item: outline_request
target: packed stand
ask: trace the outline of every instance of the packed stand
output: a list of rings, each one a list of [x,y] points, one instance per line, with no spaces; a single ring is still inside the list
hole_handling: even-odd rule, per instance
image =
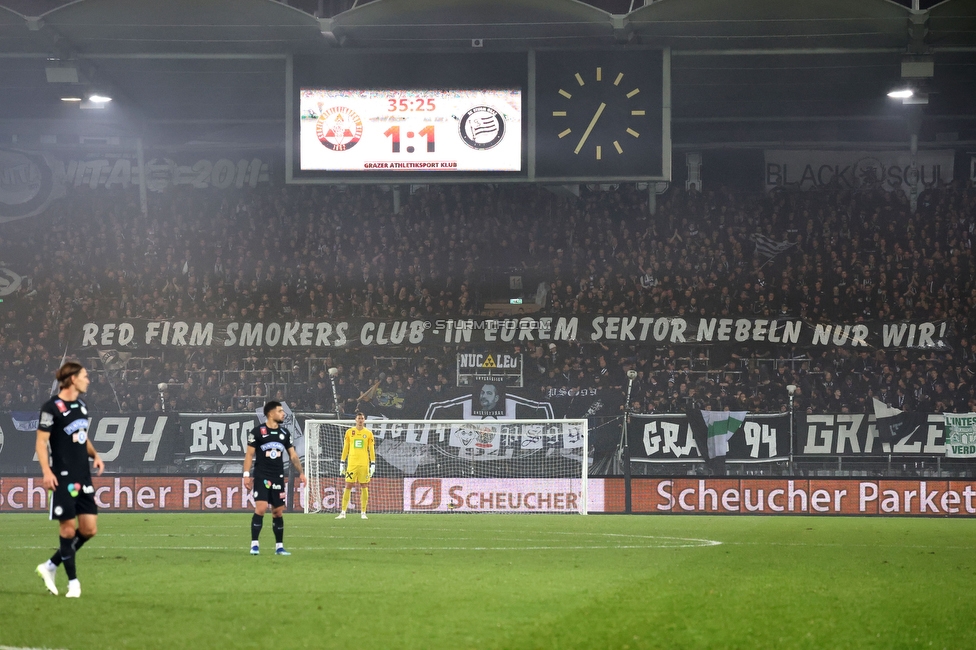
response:
[[[946,188],[924,192],[913,215],[903,193],[853,192],[754,194],[728,191],[686,192],[672,187],[650,215],[647,192],[632,185],[583,191],[578,199],[558,196],[541,187],[468,185],[423,188],[403,197],[399,214],[391,190],[371,187],[284,187],[233,194],[187,190],[151,197],[149,217],[142,216],[135,194],[77,191],[40,217],[0,225],[0,263],[26,276],[20,288],[0,305],[4,313],[0,345],[0,410],[32,411],[50,394],[52,374],[84,323],[132,318],[236,321],[459,318],[485,315],[498,282],[518,273],[530,288],[543,284],[544,313],[772,317],[783,314],[816,322],[951,320],[959,343],[952,352],[816,350],[769,346],[616,346],[580,342],[524,344],[526,387],[518,393],[557,404],[557,415],[613,415],[623,410],[627,369],[638,370],[630,407],[636,412],[680,412],[696,405],[764,412],[786,409],[786,384],[798,385],[795,407],[814,412],[869,412],[873,396],[902,410],[974,412],[976,287],[972,242],[976,228],[976,191]],[[102,411],[251,411],[270,398],[284,399],[296,410],[327,412],[335,410],[327,368],[339,366],[340,411],[361,407],[391,416],[422,416],[427,404],[455,394],[455,348],[399,348],[382,358],[373,350],[343,349],[329,358],[310,350],[137,350],[125,357],[81,359],[95,372],[91,399]],[[770,259],[757,253],[749,235],[758,234],[796,245]]]

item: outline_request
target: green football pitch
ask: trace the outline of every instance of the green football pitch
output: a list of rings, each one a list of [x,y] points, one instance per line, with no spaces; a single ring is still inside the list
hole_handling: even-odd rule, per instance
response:
[[[451,648],[976,648],[976,520],[784,517],[471,515],[382,515],[337,521],[330,515],[286,515],[285,542],[293,556],[275,557],[270,517],[265,518],[261,556],[248,555],[250,514],[102,514],[99,534],[77,556],[83,596],[78,601],[49,595],[33,568],[55,549],[57,525],[38,515],[0,515],[0,646],[81,649],[122,648]],[[59,568],[58,585],[63,595],[67,577]]]

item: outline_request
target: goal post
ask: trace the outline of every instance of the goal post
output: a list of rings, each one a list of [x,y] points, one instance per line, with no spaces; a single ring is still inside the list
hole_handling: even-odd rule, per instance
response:
[[[588,509],[588,486],[589,446],[587,420],[369,420],[364,425],[374,433],[377,465],[375,474],[368,486],[368,511],[377,512],[587,513]],[[309,420],[305,423],[305,467],[308,484],[302,500],[305,513],[338,512],[345,481],[338,473],[345,431],[356,424],[353,420]],[[359,508],[361,494],[353,487],[349,509],[353,513]]]

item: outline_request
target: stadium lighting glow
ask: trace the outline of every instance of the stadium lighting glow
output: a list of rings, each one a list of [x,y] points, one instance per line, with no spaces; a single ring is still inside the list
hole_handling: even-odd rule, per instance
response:
[[[907,88],[905,89],[898,89],[890,91],[887,96],[891,98],[903,99],[912,97],[914,93],[912,89]]]
[[[101,104],[110,102],[113,98],[104,95],[92,94],[88,98],[92,103]]]
[[[66,102],[81,102],[82,98],[80,97],[68,96],[64,97],[60,97],[61,101]]]

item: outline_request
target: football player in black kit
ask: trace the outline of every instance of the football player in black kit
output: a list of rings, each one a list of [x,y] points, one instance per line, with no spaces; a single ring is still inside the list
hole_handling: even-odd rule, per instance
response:
[[[271,401],[265,405],[263,411],[267,421],[249,433],[243,469],[244,478],[251,477],[250,468],[254,460],[252,494],[256,504],[251,526],[252,539],[250,550],[251,555],[259,555],[259,537],[263,524],[263,518],[270,502],[272,508],[272,525],[276,541],[276,555],[291,555],[283,546],[283,514],[285,506],[284,457],[286,450],[299,475],[300,484],[305,484],[305,476],[298,456],[292,444],[290,431],[281,426],[286,417],[281,402]]]
[[[88,437],[88,412],[85,403],[78,397],[87,391],[89,383],[88,371],[79,363],[68,362],[63,364],[56,374],[60,391],[41,406],[36,441],[36,451],[43,476],[43,484],[50,496],[50,518],[60,521],[60,547],[49,560],[39,565],[36,570],[51,594],[58,595],[55,579],[58,564],[63,564],[69,580],[66,597],[79,598],[82,591],[76,573],[75,554],[97,531],[97,510],[89,465],[89,457],[100,476],[104,469],[104,464]]]

